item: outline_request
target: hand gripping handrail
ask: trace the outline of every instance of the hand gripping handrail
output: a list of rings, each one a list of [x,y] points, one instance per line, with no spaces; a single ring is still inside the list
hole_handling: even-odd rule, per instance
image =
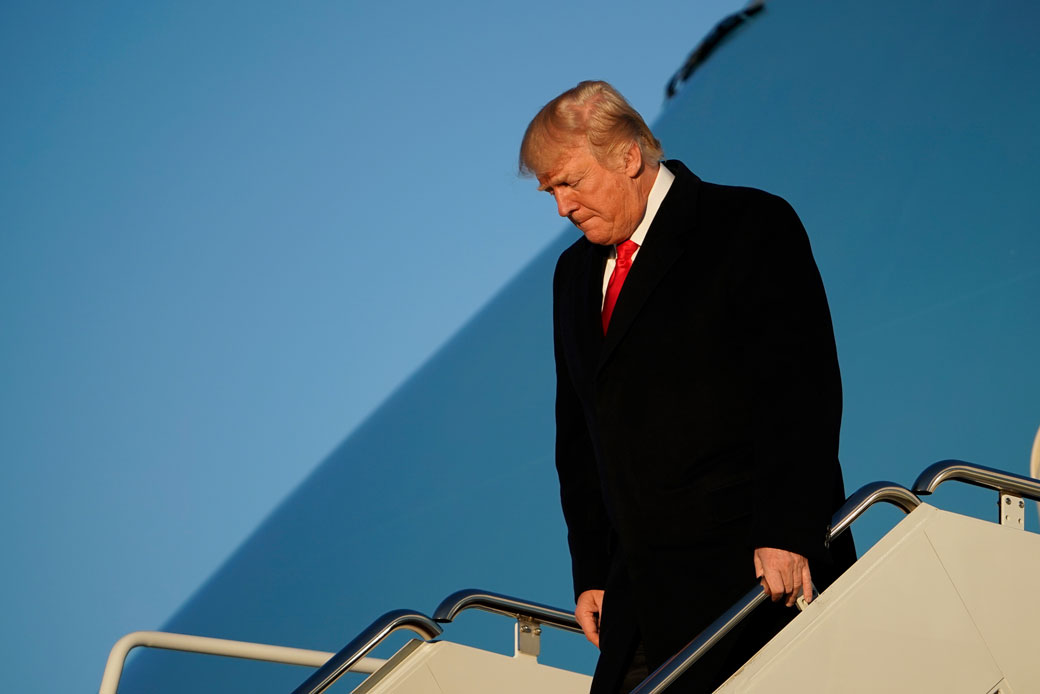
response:
[[[915,481],[912,488],[917,495],[932,494],[941,483],[951,480],[956,480],[1033,500],[1040,501],[1040,481],[1035,479],[963,461],[951,459],[937,462],[922,471]]]
[[[634,689],[631,694],[660,694],[738,624],[767,599],[767,595],[762,585],[756,585],[749,592],[705,629],[682,650],[662,665]],[[864,486],[851,495],[833,517],[825,539],[828,544],[848,528],[867,508],[878,502],[892,503],[908,513],[915,509],[922,502],[913,493],[900,485],[889,482],[876,482]]]
[[[433,618],[436,622],[445,623],[452,622],[459,613],[468,609],[476,609],[517,618],[527,618],[538,623],[569,631],[581,633],[581,629],[572,612],[550,606],[478,589],[464,589],[447,596],[434,611]]]
[[[295,694],[317,694],[324,691],[391,633],[399,629],[408,629],[414,631],[427,640],[432,640],[442,633],[442,628],[428,617],[420,613],[408,610],[392,610],[377,619],[292,692]]]

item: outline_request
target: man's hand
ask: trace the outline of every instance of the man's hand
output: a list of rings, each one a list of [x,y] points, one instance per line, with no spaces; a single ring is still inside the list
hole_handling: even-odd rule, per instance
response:
[[[773,548],[759,548],[754,551],[754,562],[756,573],[767,593],[774,602],[786,597],[787,607],[794,605],[799,593],[803,594],[807,603],[812,600],[812,583],[808,561],[804,556],[784,550]]]
[[[587,639],[598,648],[599,644],[599,628],[604,591],[595,589],[585,591],[578,596],[576,603],[575,616]]]

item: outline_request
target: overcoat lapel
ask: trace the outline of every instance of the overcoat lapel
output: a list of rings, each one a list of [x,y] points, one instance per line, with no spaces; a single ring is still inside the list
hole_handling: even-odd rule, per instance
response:
[[[679,259],[693,235],[692,230],[699,179],[677,162],[666,162],[676,177],[649,229],[644,243],[625,281],[614,309],[600,355],[598,367],[602,368],[637,316],[640,310],[659,282]]]
[[[580,319],[576,332],[583,364],[592,365],[598,363],[603,340],[601,313],[602,303],[602,279],[609,248],[590,244],[584,259],[585,263],[579,275],[580,281],[576,288],[579,304],[578,315]]]

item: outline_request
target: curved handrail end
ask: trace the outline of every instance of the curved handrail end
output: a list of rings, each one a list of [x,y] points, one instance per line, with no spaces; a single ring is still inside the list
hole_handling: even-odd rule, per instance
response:
[[[319,694],[325,690],[392,632],[404,628],[415,632],[427,640],[432,640],[443,633],[442,627],[425,615],[414,610],[398,609],[387,612],[376,620],[295,689],[293,694]]]
[[[572,612],[555,607],[479,589],[464,589],[447,596],[437,607],[433,614],[433,620],[444,623],[453,621],[459,613],[467,609],[477,609],[516,618],[527,617],[547,626],[580,633],[581,629]]]
[[[954,476],[962,467],[972,467],[973,464],[957,459],[946,459],[934,463],[925,468],[917,477],[910,488],[914,493],[920,495],[930,495],[943,482]]]
[[[912,492],[901,485],[887,481],[879,481],[865,485],[849,496],[843,505],[833,514],[831,524],[828,529],[825,544],[829,544],[848,528],[865,510],[875,503],[882,501],[893,504],[908,514],[922,504],[921,500]]]
[[[930,465],[919,475],[913,486],[914,491],[919,494],[930,494],[941,484],[946,481],[955,480],[1013,495],[1040,501],[1040,481],[1030,477],[959,460],[944,460]]]
[[[434,621],[440,623],[448,623],[453,621],[455,617],[471,603],[476,596],[487,594],[487,592],[478,589],[471,588],[459,590],[445,597],[437,606],[432,615]]]

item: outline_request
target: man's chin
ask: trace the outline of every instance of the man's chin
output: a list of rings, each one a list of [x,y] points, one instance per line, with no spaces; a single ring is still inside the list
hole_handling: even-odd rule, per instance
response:
[[[610,239],[610,234],[602,229],[597,228],[594,226],[591,227],[586,223],[582,225],[575,225],[583,234],[589,242],[599,245],[612,245]]]

